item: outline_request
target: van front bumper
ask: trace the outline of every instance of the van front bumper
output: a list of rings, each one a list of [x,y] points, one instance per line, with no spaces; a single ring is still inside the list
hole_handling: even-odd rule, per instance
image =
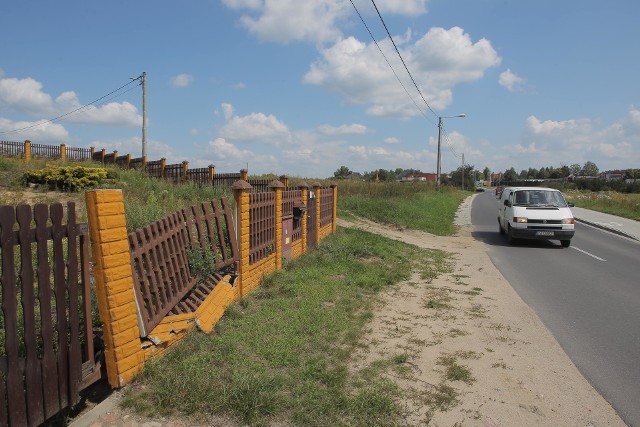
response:
[[[575,230],[553,229],[535,229],[515,228],[515,227],[511,229],[512,235],[515,238],[529,239],[552,240],[569,240],[575,235]]]

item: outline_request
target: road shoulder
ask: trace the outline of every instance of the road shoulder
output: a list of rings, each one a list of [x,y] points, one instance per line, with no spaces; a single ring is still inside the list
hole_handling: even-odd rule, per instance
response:
[[[472,226],[461,226],[456,236],[440,237],[413,230],[400,230],[363,220],[351,221],[338,220],[340,226],[357,228],[428,249],[440,249],[454,254],[451,272],[443,274],[430,283],[417,277],[385,292],[383,302],[375,314],[353,368],[360,368],[383,358],[399,354],[408,354],[407,369],[403,375],[390,378],[415,397],[407,402],[410,426],[426,422],[439,426],[463,425],[508,426],[512,425],[619,426],[625,425],[612,408],[584,378],[534,312],[526,305],[492,263],[483,244],[472,238]],[[434,391],[443,384],[453,388],[457,394],[457,403],[445,411],[433,404]],[[448,361],[469,371],[466,380],[448,380]]]

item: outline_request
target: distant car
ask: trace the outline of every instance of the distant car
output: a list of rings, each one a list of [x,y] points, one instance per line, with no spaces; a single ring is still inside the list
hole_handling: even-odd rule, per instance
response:
[[[574,234],[574,218],[570,208],[575,205],[566,202],[561,192],[555,189],[539,187],[507,187],[502,190],[498,211],[499,233],[507,235],[509,243],[513,244],[516,239],[528,239],[559,240],[562,247],[569,247]]]
[[[495,190],[495,194],[496,198],[500,198],[505,187],[506,186],[497,186]]]
[[[484,192],[485,190],[486,189],[482,186],[476,186],[475,191],[478,192]]]

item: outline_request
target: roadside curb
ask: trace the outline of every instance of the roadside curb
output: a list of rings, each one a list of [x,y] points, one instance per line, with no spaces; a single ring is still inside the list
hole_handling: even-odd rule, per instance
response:
[[[636,241],[640,241],[640,238],[632,234],[623,231],[617,228],[607,226],[601,223],[587,220],[576,217],[574,217],[575,220],[582,223],[601,229],[632,239]]]

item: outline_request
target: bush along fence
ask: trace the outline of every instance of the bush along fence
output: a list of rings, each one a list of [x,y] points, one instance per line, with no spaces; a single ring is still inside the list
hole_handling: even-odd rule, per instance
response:
[[[167,164],[166,159],[162,158],[158,160],[148,161],[146,156],[132,158],[131,154],[119,155],[118,151],[108,152],[104,149],[96,151],[94,147],[86,148],[67,147],[64,143],[58,146],[35,144],[28,140],[23,142],[0,141],[0,156],[17,157],[27,160],[38,158],[45,158],[66,161],[78,161],[91,160],[105,164],[112,164],[125,169],[137,169],[145,171],[149,176],[160,179],[164,179],[176,183],[193,183],[197,185],[208,185],[226,187],[230,187],[235,181],[240,180],[248,181],[252,186],[252,192],[267,191],[270,180],[254,179],[249,179],[247,170],[243,169],[238,173],[215,173],[215,165],[201,168],[189,168],[187,161],[174,164]]]

